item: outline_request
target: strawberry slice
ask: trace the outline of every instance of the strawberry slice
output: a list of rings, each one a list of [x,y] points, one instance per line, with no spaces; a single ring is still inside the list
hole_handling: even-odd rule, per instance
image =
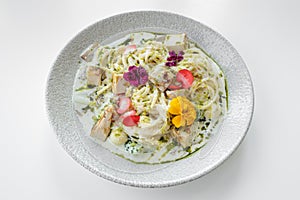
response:
[[[128,45],[127,47],[126,45],[125,52],[123,53],[127,54],[135,50],[136,50],[137,46],[136,48],[136,45]]]
[[[126,97],[120,97],[119,100],[117,112],[120,114],[122,114],[126,112],[129,108],[131,104],[131,102],[130,98]]]
[[[182,88],[186,89],[190,87],[191,87],[192,84],[194,80],[194,78],[192,74],[189,70],[185,69],[182,69],[181,71],[180,69],[176,75],[176,80],[181,83],[182,87]]]
[[[120,116],[120,120],[121,118],[122,120],[127,117],[129,116],[133,116],[136,115],[136,111],[135,110],[131,110],[124,113],[124,114]]]
[[[130,126],[128,127],[135,126],[138,124],[138,123],[140,119],[140,116],[136,115],[131,115],[133,116],[128,116],[123,119],[123,124],[126,126]]]

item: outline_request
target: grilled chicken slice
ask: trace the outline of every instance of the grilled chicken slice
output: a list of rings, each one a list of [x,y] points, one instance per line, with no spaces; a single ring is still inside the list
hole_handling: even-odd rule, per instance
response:
[[[95,50],[99,47],[99,43],[95,43],[90,46],[82,53],[81,57],[84,61],[89,62],[91,62],[92,61]]]
[[[173,138],[175,138],[178,143],[184,148],[188,147],[192,145],[193,137],[194,139],[194,134],[192,133],[191,132],[189,127],[184,127],[186,128],[180,128],[180,130],[176,130],[175,128],[172,129],[172,133],[171,134]]]
[[[185,50],[185,49],[187,45],[187,41],[186,34],[169,34],[171,35],[166,35],[164,43],[167,47],[169,51],[176,51],[174,52],[179,53],[181,51]]]
[[[112,89],[113,93],[119,95],[117,94],[122,94],[126,92],[126,89],[129,85],[129,83],[124,79],[122,74],[113,74],[113,82]]]
[[[88,85],[93,86],[98,86],[101,82],[101,78],[104,73],[104,70],[101,69],[97,67],[93,66],[88,66],[86,71],[87,83]]]
[[[114,107],[111,105],[105,109],[105,110],[103,115],[92,128],[90,136],[96,139],[100,140],[104,142],[107,138],[109,135],[111,131],[111,124],[113,116],[114,111]]]

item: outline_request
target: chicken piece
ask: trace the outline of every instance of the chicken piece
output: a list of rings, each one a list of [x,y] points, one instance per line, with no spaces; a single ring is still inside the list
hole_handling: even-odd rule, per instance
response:
[[[94,86],[98,86],[101,82],[101,78],[104,73],[104,70],[101,69],[97,67],[93,66],[88,66],[86,72],[87,81],[87,85]]]
[[[178,130],[177,131],[174,127],[172,130],[171,134],[174,139],[184,148],[188,147],[192,145],[192,142],[194,138],[195,134],[191,133],[191,131],[190,127],[183,127]]]
[[[128,82],[123,78],[123,74],[113,74],[112,93],[113,92],[115,94],[122,94],[126,92],[126,88],[129,87],[129,82]]]
[[[82,53],[81,58],[87,62],[91,62],[93,58],[93,55],[95,51],[99,46],[99,43],[95,43],[90,46]]]
[[[176,51],[174,52],[179,53],[181,51],[185,50],[185,49],[187,45],[187,41],[186,34],[171,34],[166,36],[164,43],[170,52],[171,51]]]
[[[90,136],[96,139],[100,140],[104,142],[107,138],[109,135],[111,131],[111,124],[114,111],[114,107],[111,105],[105,109],[103,116],[96,122],[96,123],[93,127],[91,131],[91,132]]]
[[[157,66],[150,72],[149,76],[149,80],[155,85],[156,85],[161,92],[164,92],[168,87],[170,85],[172,81],[175,76],[166,66]]]
[[[180,89],[178,90],[174,90],[168,91],[170,90],[166,91],[167,98],[168,97],[170,99],[177,98],[175,97],[182,96],[187,96],[188,94],[188,90],[186,89]]]

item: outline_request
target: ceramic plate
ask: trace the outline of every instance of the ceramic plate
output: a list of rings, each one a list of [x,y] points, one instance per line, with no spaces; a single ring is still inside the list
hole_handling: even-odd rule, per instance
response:
[[[121,14],[104,19],[88,27],[75,36],[60,53],[49,74],[46,95],[46,100],[49,119],[60,143],[70,156],[87,169],[99,176],[118,183],[140,187],[165,187],[184,183],[201,177],[218,166],[235,151],[243,139],[249,127],[253,113],[254,101],[253,87],[247,67],[238,53],[228,41],[218,33],[197,21],[173,13],[150,11],[141,11]],[[73,108],[72,97],[74,79],[79,66],[80,53],[92,43],[120,38],[129,33],[138,31],[148,31],[164,33],[186,33],[188,37],[199,45],[221,65],[227,79],[228,87],[228,112],[218,133],[210,139],[207,145],[200,151],[187,158],[171,163],[151,165],[143,164],[135,164],[111,153],[93,141],[85,134]]]

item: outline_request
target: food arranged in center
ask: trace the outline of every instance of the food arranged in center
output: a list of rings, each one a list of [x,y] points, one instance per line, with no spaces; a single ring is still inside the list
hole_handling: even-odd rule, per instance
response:
[[[136,163],[145,163],[154,164],[174,161],[184,158],[202,148],[219,127],[226,113],[227,107],[226,81],[222,71],[215,61],[208,56],[202,49],[188,39],[185,34],[164,34],[145,32],[139,32],[127,35],[123,38],[106,45],[92,44],[81,56],[82,60],[76,76],[74,86],[73,101],[75,110],[84,130],[93,140],[117,155]]]

